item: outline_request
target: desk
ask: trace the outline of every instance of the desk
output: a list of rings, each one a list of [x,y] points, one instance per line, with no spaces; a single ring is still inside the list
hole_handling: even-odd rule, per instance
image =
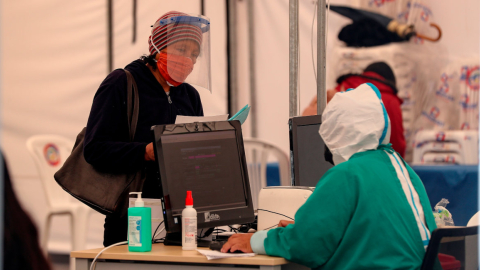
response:
[[[180,246],[165,246],[162,244],[154,244],[151,252],[128,252],[127,245],[113,247],[106,251],[99,257],[100,261],[96,264],[96,270],[104,270],[108,269],[125,270],[129,269],[144,270],[157,269],[155,270],[168,269],[174,270],[193,269],[203,269],[205,270],[213,268],[217,270],[244,270],[249,269],[271,270],[310,269],[303,266],[289,262],[282,258],[263,255],[258,255],[253,257],[233,258],[210,260],[196,251],[183,251]],[[88,250],[71,252],[71,257],[75,258],[76,270],[88,270],[93,259],[102,248]],[[202,250],[207,248],[198,248]]]

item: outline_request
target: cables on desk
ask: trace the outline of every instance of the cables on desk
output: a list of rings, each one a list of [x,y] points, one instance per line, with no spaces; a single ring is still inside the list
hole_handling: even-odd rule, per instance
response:
[[[229,227],[231,232],[233,231],[236,235],[238,233],[239,229],[235,228],[230,225],[227,226]]]
[[[274,224],[276,225],[273,225],[262,230],[268,230],[278,226],[278,224]]]
[[[165,228],[165,225],[158,233],[157,235],[157,232],[158,228],[165,222],[163,221],[161,221],[155,230],[152,236],[152,243],[155,243],[155,237],[159,235]]]
[[[264,209],[257,209],[257,211],[263,211],[279,215],[287,218],[294,221],[295,219],[280,213]]]
[[[112,247],[121,245],[129,243],[127,242],[129,241],[125,241],[117,243],[116,243],[109,246],[100,251],[95,258],[94,258],[90,267],[90,270],[94,270],[96,266],[96,261],[97,259],[103,252]]]
[[[153,244],[158,243],[164,243],[165,237],[161,237],[163,238],[155,239],[153,243]]]
[[[292,218],[283,214],[276,212],[264,209],[257,209],[257,211],[263,211],[279,215],[287,218],[293,221],[294,221],[294,218]],[[274,224],[276,225],[273,225],[262,230],[268,230],[270,229],[278,226],[278,224]]]

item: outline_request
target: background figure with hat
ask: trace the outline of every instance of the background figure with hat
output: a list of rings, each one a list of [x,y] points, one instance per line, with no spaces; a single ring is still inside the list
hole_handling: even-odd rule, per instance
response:
[[[126,73],[120,69],[111,72],[101,84],[95,95],[87,125],[84,146],[84,156],[87,162],[99,170],[114,173],[130,173],[144,169],[146,177],[143,186],[143,198],[160,198],[162,193],[156,176],[157,172],[150,128],[154,125],[173,124],[177,115],[196,116],[203,116],[203,109],[201,99],[195,87],[202,87],[210,90],[210,55],[209,32],[210,23],[207,17],[190,15],[172,10],[160,17],[152,27],[151,35],[148,40],[150,54],[134,61],[125,67],[133,76],[138,88],[139,102],[138,122],[134,138],[130,142],[127,114],[127,80]],[[104,246],[127,240],[127,217],[112,216],[106,216],[104,228]]]
[[[333,89],[327,91],[327,101],[328,103],[337,92],[342,92],[348,89],[357,87],[364,83],[370,82],[376,86],[381,93],[383,102],[391,121],[391,132],[392,130],[390,141],[394,150],[404,157],[405,153],[406,145],[404,134],[401,106],[403,101],[397,96],[396,80],[393,72],[389,65],[384,62],[375,62],[366,67],[362,74],[348,74],[340,76],[337,80],[337,86]],[[313,115],[317,115],[317,97],[314,98],[306,109],[302,113],[303,116]]]

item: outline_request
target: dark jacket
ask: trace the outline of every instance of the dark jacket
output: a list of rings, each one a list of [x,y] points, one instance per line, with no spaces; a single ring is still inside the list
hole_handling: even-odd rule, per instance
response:
[[[125,72],[120,69],[114,71],[107,76],[100,86],[95,95],[88,121],[84,144],[84,155],[87,162],[105,171],[118,172],[133,172],[146,167],[147,178],[143,190],[143,198],[161,198],[160,184],[156,177],[157,167],[154,162],[146,162],[144,158],[146,145],[154,140],[150,126],[165,124],[174,124],[177,115],[198,116],[203,116],[203,110],[199,94],[196,89],[186,83],[170,88],[171,104],[166,93],[143,61],[137,60],[124,67],[131,72],[137,84],[139,95],[139,116],[134,141],[130,143],[127,119],[127,89]],[[127,221],[107,216],[105,223],[104,245],[126,240],[127,231]]]

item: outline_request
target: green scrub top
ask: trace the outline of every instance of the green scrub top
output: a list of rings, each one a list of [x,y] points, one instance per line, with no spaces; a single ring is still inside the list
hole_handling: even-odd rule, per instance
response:
[[[283,228],[269,230],[263,243],[266,254],[283,257],[290,261],[316,269],[420,269],[425,252],[424,245],[411,207],[408,202],[396,172],[387,154],[382,150],[371,150],[353,155],[349,160],[330,169],[319,181],[315,190],[303,206],[299,208],[295,216],[295,223]],[[426,225],[431,233],[436,227],[434,219],[424,186],[415,172],[405,163],[413,186],[419,196],[425,215]]]

